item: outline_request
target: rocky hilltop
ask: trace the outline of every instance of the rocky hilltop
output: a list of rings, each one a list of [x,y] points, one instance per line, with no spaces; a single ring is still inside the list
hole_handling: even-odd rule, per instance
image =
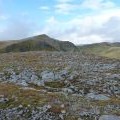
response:
[[[62,120],[120,120],[120,60],[114,59],[110,59],[102,57],[98,57],[94,55],[80,52],[53,52],[37,51],[39,52],[6,53],[0,54],[0,120]]]
[[[44,34],[40,35],[37,36],[31,37],[24,39],[20,40],[16,40],[15,43],[8,41],[10,42],[1,42],[0,44],[4,44],[0,46],[0,51],[5,53],[10,52],[19,52],[34,51],[74,51],[77,47],[72,43],[68,41],[60,41],[52,38]]]
[[[41,35],[35,36],[19,40],[14,40],[0,41],[0,53],[17,52],[37,51],[58,51],[65,52],[76,51],[86,53],[94,54],[98,56],[102,56],[110,58],[120,59],[120,42],[111,43],[105,42],[101,43],[97,43],[86,45],[75,45],[72,43],[68,41],[62,41],[52,38],[45,34],[43,34]]]

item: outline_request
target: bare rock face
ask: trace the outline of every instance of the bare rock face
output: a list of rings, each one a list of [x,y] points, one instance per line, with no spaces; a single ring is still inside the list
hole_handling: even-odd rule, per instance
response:
[[[120,117],[113,115],[103,115],[98,119],[101,120],[120,120]]]

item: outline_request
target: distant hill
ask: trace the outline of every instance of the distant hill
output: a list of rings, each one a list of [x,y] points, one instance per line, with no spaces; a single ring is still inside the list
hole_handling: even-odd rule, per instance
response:
[[[110,43],[107,42],[99,43],[92,44],[80,46],[76,46],[72,43],[68,41],[60,41],[50,37],[44,34],[36,36],[35,36],[19,40],[13,41],[0,41],[0,52],[4,53],[11,52],[18,52],[35,51],[73,51],[84,52],[97,55],[98,56],[102,56],[111,58],[115,58],[120,59],[120,42]]]
[[[102,42],[104,43],[100,43],[92,44],[88,45],[78,46],[79,51],[85,52],[97,55],[102,56],[108,57],[111,58],[115,58],[120,59],[120,42],[112,43]]]
[[[8,46],[17,42],[18,41],[13,41],[9,40],[11,41],[0,41],[0,49],[4,48]]]
[[[33,51],[41,51],[39,50],[48,51],[73,51],[77,48],[73,43],[66,41],[61,41],[51,38],[48,36],[44,34],[36,36],[33,37],[31,37],[24,39],[20,40],[19,39],[17,43],[9,44],[11,45],[6,45],[6,46],[1,48],[1,52],[18,52]]]

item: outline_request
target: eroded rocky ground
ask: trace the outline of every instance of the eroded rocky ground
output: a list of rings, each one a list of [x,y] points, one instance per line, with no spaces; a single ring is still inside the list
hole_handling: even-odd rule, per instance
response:
[[[85,54],[81,53],[45,52],[26,52],[24,53],[16,53],[0,54],[0,120],[109,120],[120,120],[120,60],[111,59],[99,57],[92,55]]]

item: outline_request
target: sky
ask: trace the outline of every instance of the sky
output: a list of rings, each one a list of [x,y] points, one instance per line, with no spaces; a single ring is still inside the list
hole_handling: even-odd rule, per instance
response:
[[[28,37],[42,34],[46,34],[50,36],[51,37],[64,41],[69,41],[74,43],[75,44],[88,44],[102,42],[120,42],[120,0],[0,0],[0,41],[7,40],[13,40],[20,39]]]

